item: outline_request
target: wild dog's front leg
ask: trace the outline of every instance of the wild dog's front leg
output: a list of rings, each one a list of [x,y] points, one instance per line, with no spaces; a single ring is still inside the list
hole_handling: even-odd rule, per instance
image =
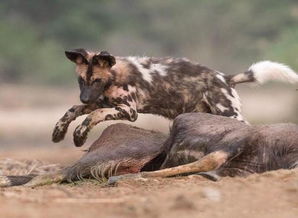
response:
[[[87,135],[91,128],[100,122],[106,120],[128,120],[134,122],[137,118],[137,112],[135,108],[127,106],[127,105],[123,104],[119,105],[114,108],[106,108],[98,109],[89,114],[82,124],[77,127],[74,132],[74,142],[76,146],[81,146],[85,143]]]
[[[90,113],[96,109],[96,106],[86,105],[75,105],[67,111],[64,115],[56,124],[53,131],[52,136],[52,141],[54,142],[58,142],[64,139],[66,133],[68,128],[69,124],[73,121],[79,116]]]

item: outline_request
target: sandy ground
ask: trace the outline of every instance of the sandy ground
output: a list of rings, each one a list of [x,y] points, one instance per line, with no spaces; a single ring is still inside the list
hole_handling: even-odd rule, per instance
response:
[[[253,175],[247,178],[225,178],[218,182],[212,182],[198,176],[161,179],[155,179],[123,182],[114,187],[109,187],[104,184],[96,182],[86,182],[77,184],[59,185],[50,185],[33,189],[24,187],[0,188],[0,218],[18,217],[22,218],[33,217],[71,217],[171,217],[175,218],[192,217],[275,217],[279,218],[298,217],[298,170],[291,171],[279,171],[258,175]],[[38,160],[50,164],[69,165],[80,157],[83,152],[110,122],[106,122],[97,126],[91,133],[85,146],[81,148],[74,148],[72,141],[72,132],[75,126],[81,122],[82,118],[72,124],[65,140],[59,144],[55,144],[50,141],[52,128],[56,122],[71,105],[78,104],[78,91],[74,89],[49,89],[42,87],[22,87],[10,85],[1,85],[0,90],[0,160],[28,160],[23,166],[25,170],[17,172],[24,174],[32,170],[32,164],[39,164]],[[243,104],[243,113],[251,123],[298,122],[297,113],[298,106],[297,93],[293,87],[257,88],[242,87],[239,91]],[[134,125],[148,129],[152,129],[168,133],[170,122],[159,117],[141,115],[139,120]],[[4,166],[0,164],[0,174],[15,174],[15,167]]]
[[[147,179],[123,181],[114,186],[108,186],[104,183],[92,181],[80,182],[76,184],[56,184],[34,188],[20,187],[0,188],[0,209],[1,217],[10,218],[10,217],[33,218],[68,217],[72,218],[79,217],[150,217],[154,218],[163,217],[181,218],[186,217],[233,217],[292,218],[296,218],[298,213],[298,170],[281,170],[258,175],[252,175],[246,178],[224,178],[216,183],[199,176],[194,176],[160,179]]]

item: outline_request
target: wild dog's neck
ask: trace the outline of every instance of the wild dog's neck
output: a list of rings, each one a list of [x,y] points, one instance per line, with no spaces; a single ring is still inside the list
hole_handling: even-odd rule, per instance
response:
[[[120,85],[128,84],[132,78],[131,79],[131,74],[133,69],[129,61],[127,61],[127,59],[123,57],[116,57],[116,64],[111,68],[111,72],[112,76],[111,81],[113,84]]]

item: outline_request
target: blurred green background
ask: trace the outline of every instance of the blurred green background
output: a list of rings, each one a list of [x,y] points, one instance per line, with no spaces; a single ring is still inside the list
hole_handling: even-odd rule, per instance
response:
[[[64,49],[83,47],[100,50],[105,49],[116,55],[122,56],[133,55],[187,57],[209,66],[227,73],[241,72],[253,62],[262,59],[278,60],[298,69],[298,4],[297,0],[235,0],[199,0],[108,0],[86,1],[72,0],[10,0],[0,2],[0,83],[8,82],[15,83],[23,82],[30,83],[63,85],[73,83],[73,75],[70,71],[70,63],[65,60]]]
[[[96,50],[106,50],[117,56],[167,56],[186,57],[214,69],[230,74],[243,72],[254,62],[265,59],[283,62],[298,70],[298,0],[292,0],[173,0],[105,0],[89,1],[67,0],[1,0],[0,5],[0,159],[8,157],[56,161],[75,160],[74,155],[81,156],[81,152],[73,147],[72,134],[74,129],[85,117],[80,118],[71,125],[65,140],[58,144],[52,144],[51,139],[52,129],[59,118],[74,104],[79,104],[79,90],[74,71],[74,65],[64,57],[64,49],[85,48]],[[243,104],[243,113],[247,120],[254,123],[298,122],[298,96],[297,85],[282,85],[278,83],[271,83],[260,87],[252,87],[246,84],[236,86]],[[140,115],[138,120],[133,125],[165,132],[169,130],[170,122],[160,117],[149,115]],[[110,121],[101,123],[92,130],[84,149],[94,141],[106,126],[112,123]]]

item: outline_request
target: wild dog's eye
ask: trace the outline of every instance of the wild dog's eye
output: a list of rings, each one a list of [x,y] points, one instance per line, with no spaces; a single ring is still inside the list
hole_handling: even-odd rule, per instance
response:
[[[94,84],[101,83],[102,80],[100,79],[96,79],[91,83]]]
[[[99,64],[98,63],[98,60],[95,58],[92,59],[92,64],[95,65]]]
[[[78,81],[80,85],[83,85],[85,82],[83,78],[82,77],[78,77]]]

